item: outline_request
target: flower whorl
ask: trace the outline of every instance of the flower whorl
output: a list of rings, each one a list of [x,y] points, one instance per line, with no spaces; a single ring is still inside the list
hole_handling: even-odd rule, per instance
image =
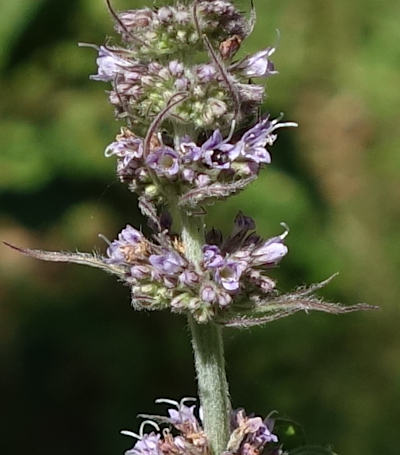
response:
[[[117,172],[121,181],[128,183],[130,189],[157,204],[168,204],[165,186],[179,196],[179,205],[189,211],[200,205],[208,204],[240,191],[255,178],[261,166],[270,163],[270,155],[267,149],[276,139],[276,130],[283,126],[294,126],[294,123],[281,123],[268,117],[253,121],[253,126],[239,136],[234,130],[244,119],[248,125],[257,112],[264,98],[264,85],[254,83],[251,78],[265,78],[277,73],[270,58],[276,49],[272,47],[235,61],[234,57],[244,39],[251,33],[254,24],[241,13],[230,0],[194,0],[190,2],[178,1],[173,5],[125,11],[118,13],[111,9],[121,44],[103,45],[98,48],[97,72],[91,79],[111,83],[109,98],[118,118],[127,122],[121,133],[106,149],[106,156],[116,155],[117,159]]]
[[[139,196],[139,206],[155,233],[151,238],[129,225],[119,233],[118,238],[109,244],[106,254],[46,252],[13,247],[21,252],[48,261],[73,262],[99,268],[115,275],[131,288],[133,306],[137,309],[159,310],[167,308],[175,312],[191,314],[198,323],[211,321],[230,327],[249,327],[266,323],[302,310],[317,310],[332,313],[340,313],[371,308],[365,305],[343,306],[323,301],[312,294],[330,280],[286,294],[279,294],[269,273],[270,269],[277,266],[288,250],[284,240],[288,232],[286,224],[284,234],[264,240],[255,233],[255,221],[239,212],[232,233],[224,239],[220,231],[213,229],[204,235],[203,215],[207,205],[235,194],[256,179],[261,168],[271,162],[270,149],[277,138],[277,130],[295,123],[253,115],[259,108],[264,96],[264,86],[253,82],[252,78],[265,78],[277,73],[270,58],[276,49],[269,47],[238,60],[233,60],[244,39],[251,33],[254,23],[254,13],[248,21],[229,0],[181,0],[167,6],[145,8],[116,13],[107,0],[121,44],[109,44],[98,47],[97,72],[91,79],[111,83],[110,100],[115,107],[117,118],[125,122],[116,138],[105,150],[105,156],[117,158],[117,177]]]

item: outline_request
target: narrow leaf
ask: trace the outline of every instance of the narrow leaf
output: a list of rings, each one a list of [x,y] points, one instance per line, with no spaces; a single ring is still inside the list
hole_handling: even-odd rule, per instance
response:
[[[81,264],[104,270],[109,273],[120,276],[124,276],[124,268],[111,264],[106,263],[103,257],[94,254],[75,252],[77,253],[45,251],[34,249],[29,249],[18,247],[7,242],[2,242],[7,246],[27,256],[45,261]]]

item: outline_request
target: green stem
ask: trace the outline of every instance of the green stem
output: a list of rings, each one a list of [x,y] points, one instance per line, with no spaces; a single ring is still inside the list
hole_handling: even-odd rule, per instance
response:
[[[200,402],[203,413],[203,427],[208,439],[212,455],[220,455],[226,450],[229,434],[230,403],[227,379],[226,378],[222,336],[222,329],[212,322],[199,324],[189,315],[189,324],[191,331]],[[176,209],[177,205],[169,203],[171,208],[176,207],[173,211],[174,218],[180,229],[186,257],[198,266],[202,256],[202,245],[204,240],[203,225],[203,219],[199,217],[189,216],[185,213]]]
[[[213,455],[221,455],[226,450],[229,436],[229,426],[230,404],[228,386],[225,369],[221,328],[212,322],[205,324],[199,324],[191,317],[189,317],[189,324],[191,329],[193,349],[194,353],[198,384],[198,390],[203,413],[203,424],[210,446]]]

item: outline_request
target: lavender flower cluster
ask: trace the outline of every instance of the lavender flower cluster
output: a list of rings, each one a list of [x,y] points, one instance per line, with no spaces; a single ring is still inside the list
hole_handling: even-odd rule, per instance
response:
[[[178,402],[167,399],[158,399],[155,403],[165,403],[174,407],[167,410],[168,416],[152,416],[144,415],[147,419],[143,421],[138,434],[125,430],[120,433],[137,439],[132,449],[126,451],[125,455],[211,455],[207,439],[202,427],[200,409],[197,416],[195,405],[187,406],[188,402],[196,400],[191,398],[185,398]],[[231,426],[231,434],[225,455],[253,455],[260,454],[264,451],[270,454],[279,455],[283,453],[278,444],[278,438],[273,432],[274,422],[271,418],[251,417],[246,416],[245,412],[241,409],[232,413]],[[151,425],[156,430],[149,433],[144,433],[145,425]],[[159,424],[167,425],[162,430]],[[170,429],[175,429],[173,434]]]
[[[184,124],[190,124],[197,128],[209,128],[216,125],[224,128],[235,118],[254,112],[262,101],[264,92],[263,86],[248,83],[248,77],[266,77],[276,72],[268,57],[275,51],[273,47],[234,63],[230,63],[244,38],[251,32],[251,26],[228,0],[200,0],[189,6],[178,2],[175,6],[166,6],[156,9],[131,10],[117,14],[112,10],[116,24],[116,29],[122,37],[122,46],[99,46],[98,51],[98,73],[91,78],[100,81],[111,82],[113,87],[109,97],[119,118],[125,118],[139,130],[149,126],[149,120],[156,116],[179,93],[185,93],[185,99],[167,114],[174,121]],[[215,61],[196,64],[196,53],[204,52],[204,40]]]
[[[234,142],[224,138],[218,128],[201,145],[197,145],[191,137],[183,135],[175,146],[164,145],[161,140],[154,135],[151,139],[147,156],[145,155],[143,139],[134,135],[129,129],[124,128],[113,143],[107,147],[105,153],[107,157],[117,156],[117,174],[122,182],[127,183],[132,190],[145,195],[147,199],[159,204],[165,201],[165,188],[179,196],[179,205],[188,206],[210,203],[227,196],[242,188],[257,176],[261,166],[271,162],[271,157],[267,147],[272,145],[276,139],[275,130],[293,123],[281,123],[277,120],[271,120],[267,117],[261,120]]]
[[[122,279],[132,288],[132,303],[135,308],[152,310],[169,308],[173,311],[182,313],[189,312],[200,322],[205,322],[228,307],[246,298],[250,289],[258,294],[267,294],[275,288],[275,282],[265,273],[268,269],[277,265],[287,252],[287,247],[282,243],[288,231],[279,236],[264,240],[255,233],[255,222],[250,218],[240,213],[236,218],[232,234],[224,240],[220,231],[213,229],[207,234],[200,263],[196,265],[187,259],[184,246],[178,237],[170,235],[166,230],[155,236],[155,241],[150,241],[139,231],[128,225],[108,247],[107,256],[102,260],[106,263],[118,267]]]
[[[195,213],[199,205],[206,205],[240,191],[256,177],[262,165],[270,163],[271,157],[267,147],[272,146],[276,138],[276,130],[285,126],[297,126],[292,122],[280,123],[279,119],[271,120],[268,116],[258,121],[241,135],[234,134],[236,125],[243,119],[251,119],[263,101],[265,86],[253,83],[252,78],[265,78],[277,73],[270,57],[276,50],[272,46],[234,62],[233,59],[243,40],[251,33],[254,23],[245,19],[229,0],[194,0],[191,5],[178,2],[175,6],[134,10],[117,13],[110,8],[116,23],[115,27],[122,39],[122,45],[106,45],[98,47],[97,72],[91,79],[112,83],[109,98],[118,118],[126,121],[127,125],[105,151],[105,156],[117,156],[117,175],[122,182],[126,182],[131,190],[158,204],[169,204],[171,194],[179,198],[178,204]],[[207,51],[208,60],[199,64],[197,55]]]
[[[156,229],[154,238],[150,240],[133,227],[127,226],[109,246],[106,257],[87,253],[59,253],[17,249],[22,252],[44,260],[74,262],[100,268],[117,276],[131,287],[133,307],[140,309],[170,309],[176,312],[192,314],[198,322],[213,321],[233,327],[249,327],[292,314],[297,311],[314,309],[334,313],[358,310],[360,306],[347,307],[323,302],[311,293],[327,282],[281,295],[275,289],[275,283],[268,275],[268,270],[277,265],[288,251],[283,241],[287,233],[265,240],[256,235],[254,220],[241,214],[236,218],[233,233],[224,241],[220,232],[212,229],[205,237],[203,216],[206,206],[240,191],[256,178],[261,168],[271,162],[270,148],[277,138],[276,131],[280,128],[297,124],[254,115],[263,100],[264,86],[252,83],[254,78],[264,78],[277,73],[270,59],[276,48],[270,47],[238,60],[233,60],[242,42],[252,31],[254,24],[254,11],[248,20],[235,8],[231,0],[178,0],[174,5],[116,12],[106,0],[122,42],[122,46],[106,45],[98,47],[97,72],[93,79],[111,83],[110,101],[116,108],[117,117],[127,122],[117,137],[105,150],[105,156],[116,156],[118,178],[139,195],[139,207]],[[159,214],[166,208],[172,213],[178,235],[174,235],[170,225],[164,225]],[[186,246],[196,242],[196,253]],[[185,238],[184,231],[192,230],[190,239]]]

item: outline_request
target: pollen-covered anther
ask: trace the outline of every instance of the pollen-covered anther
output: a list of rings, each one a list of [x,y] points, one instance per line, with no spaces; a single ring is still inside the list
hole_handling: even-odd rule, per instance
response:
[[[149,255],[148,244],[145,242],[140,242],[132,245],[129,244],[121,246],[120,249],[125,259],[128,264],[134,264],[139,260]]]
[[[137,136],[130,130],[126,127],[121,127],[120,133],[118,135],[117,133],[116,139],[117,143],[119,141],[127,140],[125,139],[137,138]]]
[[[159,138],[156,134],[153,134],[150,139],[150,144],[149,148],[151,152],[152,151],[156,149],[161,147],[162,145],[162,143]]]
[[[225,60],[232,58],[236,53],[239,49],[243,38],[238,35],[233,35],[233,36],[220,43],[219,47],[219,51],[222,58]]]
[[[200,432],[186,433],[185,436],[194,446],[198,447],[202,447],[207,445],[207,438],[204,432],[205,431],[198,431]]]
[[[180,254],[184,254],[185,252],[185,247],[182,241],[176,237],[172,241],[174,249],[180,253]]]

